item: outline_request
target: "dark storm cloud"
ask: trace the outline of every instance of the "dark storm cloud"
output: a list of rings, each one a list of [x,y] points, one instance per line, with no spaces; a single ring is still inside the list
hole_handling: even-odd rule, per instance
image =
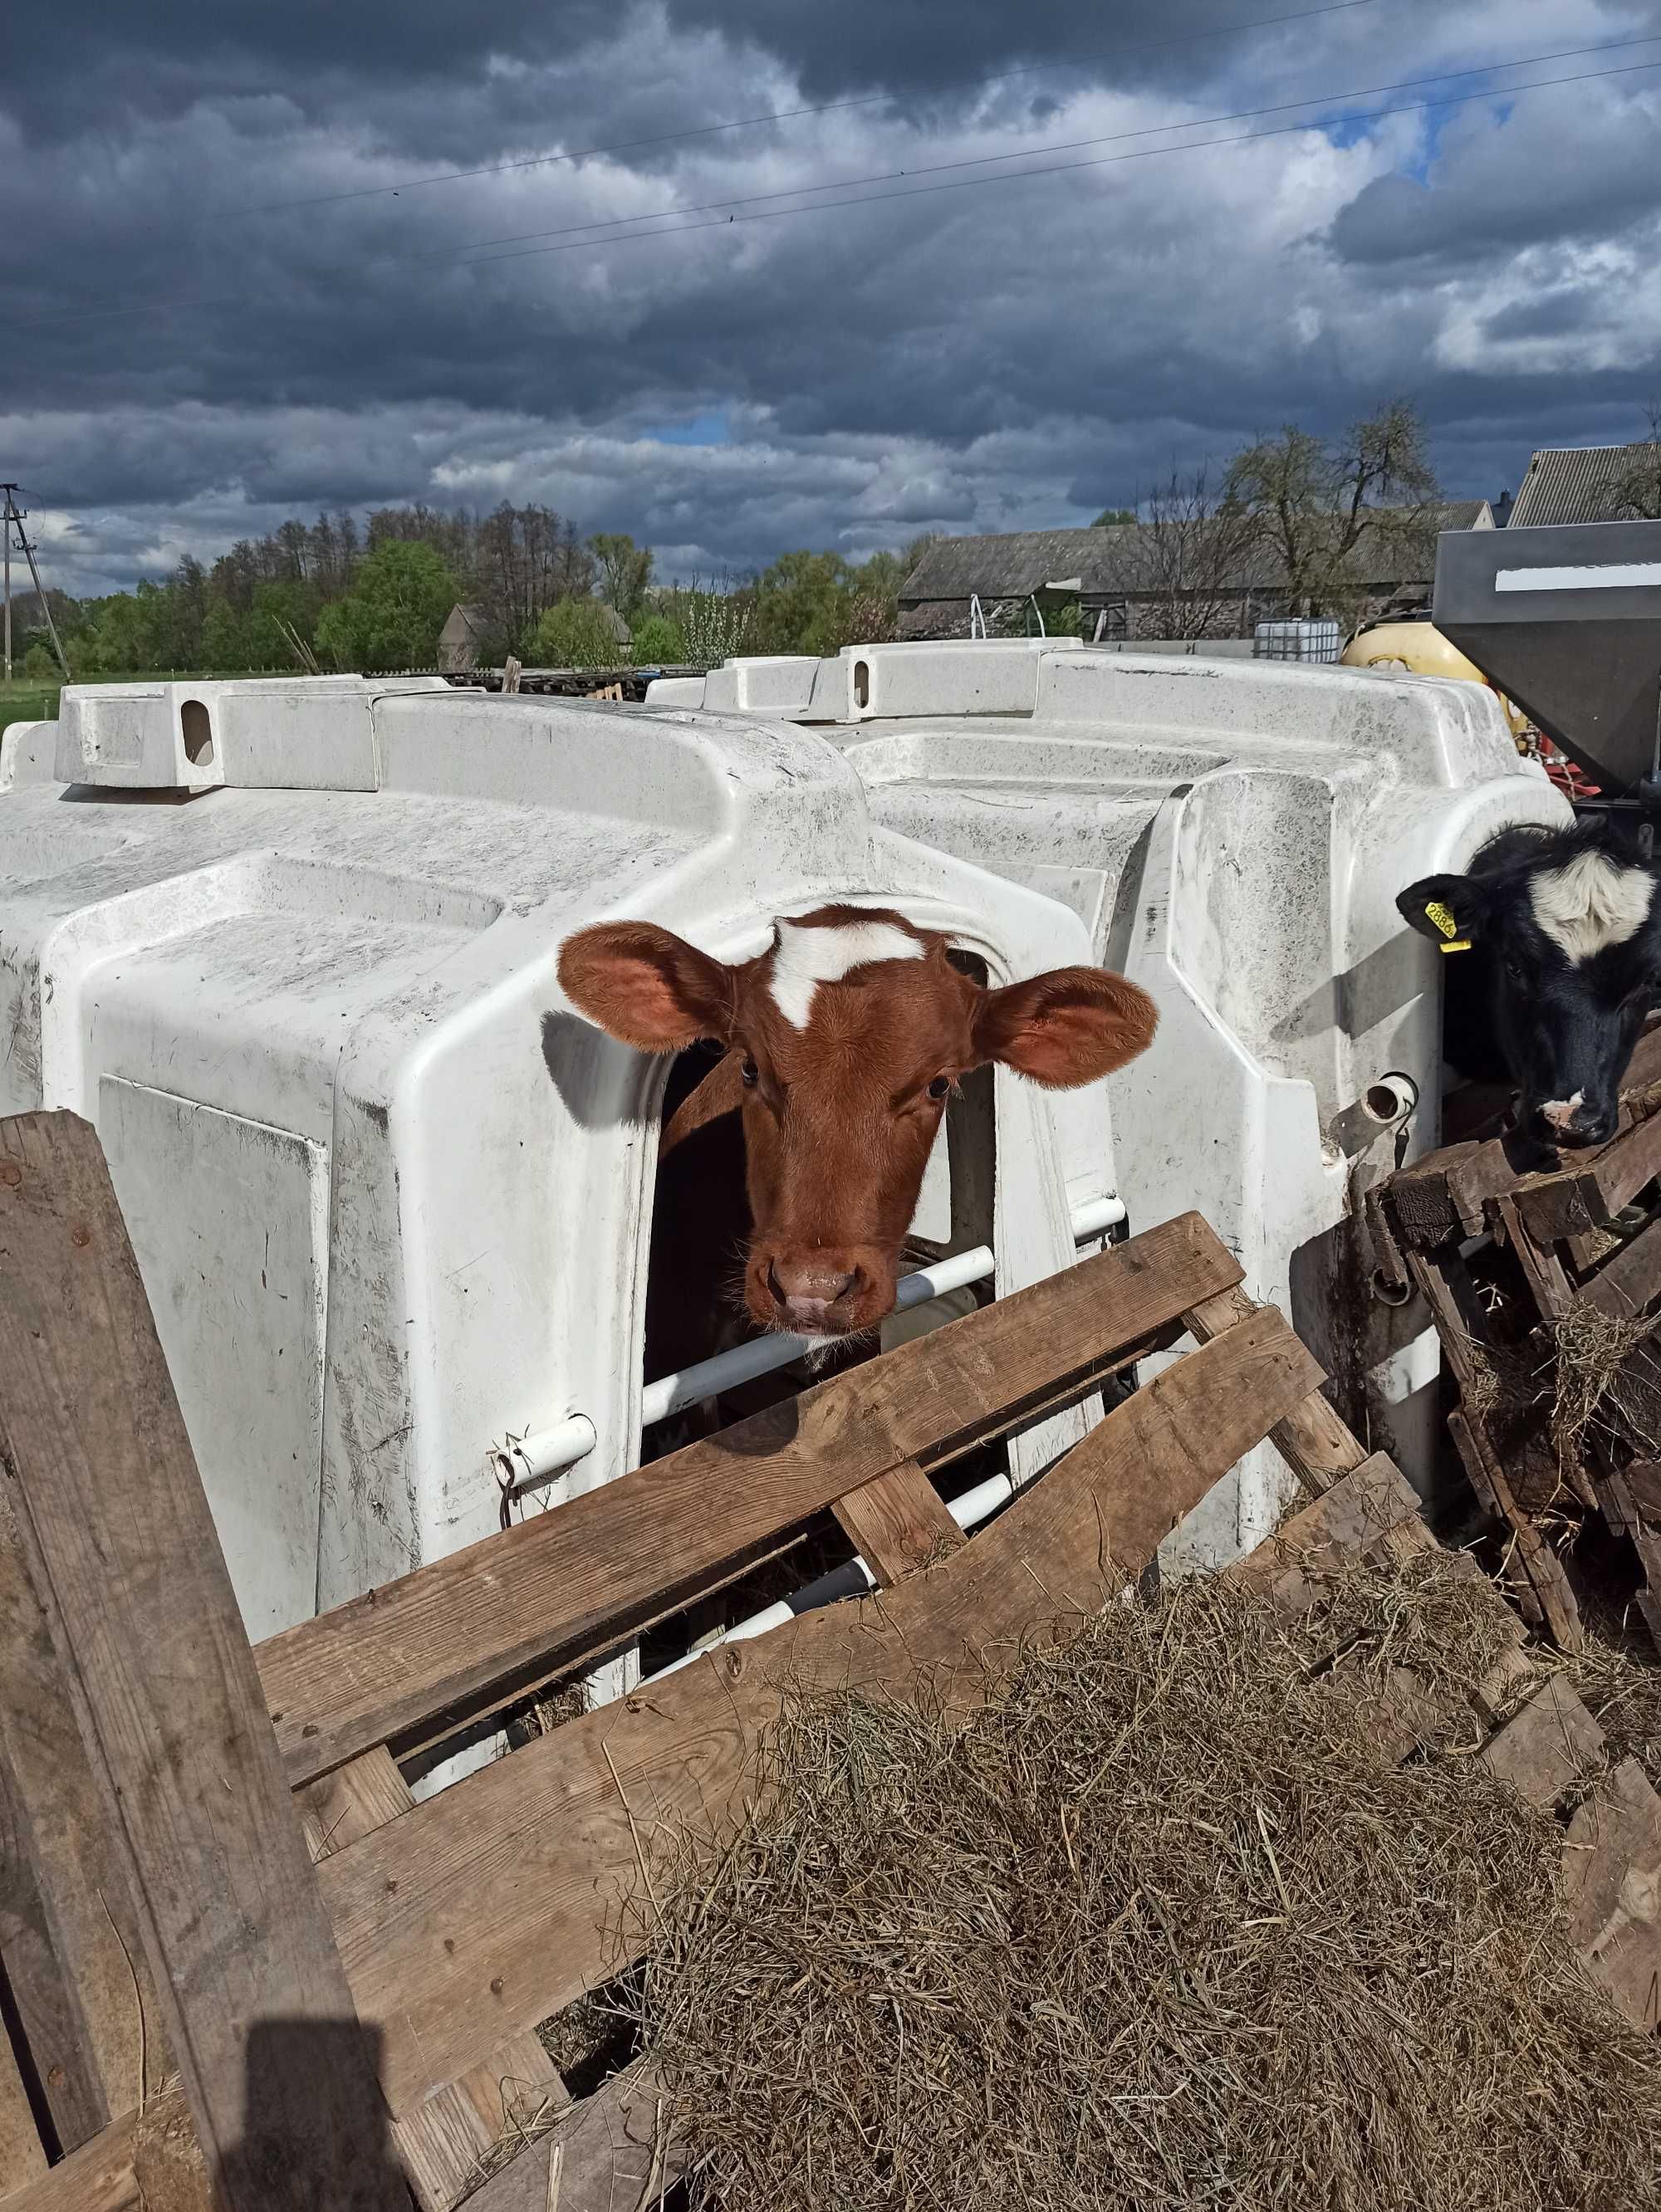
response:
[[[897,544],[917,530],[1063,522],[1135,497],[1170,469],[1294,417],[1328,428],[1404,389],[1428,410],[1451,489],[1496,489],[1538,441],[1628,435],[1661,357],[1656,77],[1560,88],[1502,107],[1354,125],[1342,148],[1315,131],[1246,147],[1142,157],[1159,126],[1661,27],[1661,7],[1593,0],[1374,3],[1271,30],[1239,29],[1287,0],[1180,0],[1094,12],[983,0],[812,9],[746,0],[492,7],[465,19],[429,1],[253,11],[155,0],[66,36],[48,14],[9,25],[0,99],[0,306],[7,322],[0,453],[41,492],[55,554],[88,588],[322,504],[547,497],[592,527],[631,528],[678,566],[747,566],[794,543]],[[902,170],[912,191],[928,167],[1092,138],[1139,153],[1123,165],[752,222],[812,202],[806,187]],[[866,106],[434,185],[422,179],[876,94]],[[732,201],[740,221],[644,243],[611,228],[599,246],[532,235]],[[994,87],[963,82],[992,70],[1027,71]]]
[[[204,7],[198,0],[149,0],[141,9],[111,1],[80,9],[72,70],[63,22],[49,10],[14,10],[6,29],[6,96],[39,131],[76,135],[89,123],[133,115],[180,116],[204,101],[282,94],[303,112],[344,120],[349,106],[370,131],[386,128],[369,104],[392,96],[394,119],[414,122],[396,95],[418,86],[465,101],[468,88],[488,81],[512,114],[514,70],[566,68],[615,38],[621,11],[612,0],[494,0],[485,11],[459,11],[447,0],[291,0],[282,8]],[[666,0],[672,30],[709,34],[777,61],[810,100],[874,91],[928,98],[961,94],[967,80],[1037,63],[1068,82],[1193,82],[1196,70],[1223,66],[1243,24],[1300,12],[1297,0],[1125,0],[1097,14],[1055,0],[1013,9],[1005,0],[843,0],[835,7],[780,4],[780,0]]]

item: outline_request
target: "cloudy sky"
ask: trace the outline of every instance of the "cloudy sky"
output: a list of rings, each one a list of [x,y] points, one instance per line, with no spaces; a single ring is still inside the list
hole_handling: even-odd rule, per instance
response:
[[[739,571],[804,543],[861,554],[917,534],[1074,524],[1137,496],[1163,473],[1288,418],[1330,428],[1399,391],[1425,409],[1449,490],[1497,495],[1537,445],[1635,436],[1661,384],[1661,0],[1365,0],[1294,14],[1295,0],[483,0],[470,11],[431,0],[289,0],[283,8],[88,0],[9,13],[0,49],[0,471],[28,488],[51,579],[77,593],[114,587],[323,506],[538,500],[653,544],[667,574]]]

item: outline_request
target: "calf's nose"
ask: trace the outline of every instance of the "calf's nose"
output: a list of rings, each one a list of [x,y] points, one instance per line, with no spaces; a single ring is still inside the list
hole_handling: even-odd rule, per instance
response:
[[[1583,1091],[1577,1091],[1567,1097],[1542,1102],[1538,1109],[1540,1117],[1551,1138],[1558,1142],[1583,1146],[1603,1143],[1614,1131],[1617,1113],[1614,1102],[1587,1101]]]
[[[810,1333],[826,1328],[832,1306],[858,1288],[861,1279],[858,1267],[849,1267],[843,1256],[831,1251],[818,1250],[776,1256],[768,1264],[767,1284],[782,1320],[790,1328]]]

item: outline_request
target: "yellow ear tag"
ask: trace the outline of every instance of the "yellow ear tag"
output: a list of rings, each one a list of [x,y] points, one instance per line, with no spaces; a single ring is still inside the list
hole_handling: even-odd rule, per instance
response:
[[[1457,921],[1450,908],[1441,902],[1427,902],[1425,909],[1427,917],[1447,940],[1437,948],[1445,954],[1471,950],[1470,939],[1458,938]]]

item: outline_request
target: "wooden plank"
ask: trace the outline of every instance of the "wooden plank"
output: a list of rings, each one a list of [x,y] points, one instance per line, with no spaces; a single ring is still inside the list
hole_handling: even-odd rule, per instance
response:
[[[0,1954],[61,2151],[74,2150],[144,2095],[147,2057],[152,2086],[166,2069],[161,2019],[132,1910],[121,1853],[105,1825],[102,1800],[76,1717],[71,1690],[54,1651],[46,1614],[27,1572],[10,1503],[0,1491],[0,1802],[7,1856],[20,1886],[0,1923]]]
[[[1492,1737],[1479,1756],[1482,1764],[1500,1778],[1509,1782],[1529,1803],[1542,1810],[1555,1806],[1569,1789],[1599,1762],[1604,1742],[1603,1733],[1577,1694],[1561,1675],[1550,1676],[1528,1703]]]
[[[1620,1472],[1625,1496],[1635,1515],[1661,1523],[1661,1461],[1634,1459]]]
[[[295,2212],[326,2201],[347,2211],[408,2205],[403,2182],[384,2158],[373,2067],[316,1890],[215,1529],[95,1133],[76,1116],[46,1113],[0,1121],[0,1456],[31,1581],[44,1601],[112,1834],[119,1841],[170,2045],[204,2152],[232,2212]]]
[[[509,2154],[504,2148],[516,2141],[530,2143],[542,2138],[571,2100],[548,2054],[533,2032],[512,2037],[492,2057],[413,2107],[393,2124],[399,2154],[422,2212],[450,2212],[465,2199],[476,2203],[476,2192],[496,2160]]]
[[[1287,1520],[1272,1537],[1243,1559],[1221,1570],[1223,1581],[1262,1588],[1288,1614],[1305,1612],[1316,1599],[1323,1569],[1323,1557],[1356,1559],[1373,1553],[1384,1539],[1409,1523],[1422,1527],[1420,1498],[1386,1454],[1378,1452],[1337,1480],[1331,1489]]]
[[[914,1461],[909,1461],[837,1500],[833,1508],[837,1521],[882,1585],[887,1586],[964,1543],[964,1536],[928,1479]]]
[[[533,1667],[584,1656],[666,1613],[846,1492],[913,1458],[934,1466],[1014,1424],[1035,1404],[1083,1392],[1122,1352],[1240,1276],[1240,1268],[1197,1215],[1188,1213],[727,1430],[270,1640],[255,1655],[292,1784],[297,1785]]]
[[[552,2061],[534,2033],[511,2038],[487,2063],[439,2088],[392,2125],[396,2150],[421,2212],[448,2212],[474,2189],[502,2142],[516,2130],[540,2132],[550,2112],[562,2111],[570,2101]],[[403,1818],[416,1802],[408,1784],[383,1745],[295,1793],[313,1864]]]
[[[1268,1439],[1309,1492],[1318,1496],[1366,1461],[1368,1453],[1322,1392],[1318,1389],[1271,1428]],[[1189,1309],[1182,1317],[1197,1342],[1207,1343],[1257,1310],[1253,1301],[1237,1287],[1222,1291]]]
[[[468,2200],[468,2212],[654,2212],[685,2171],[685,2151],[673,2136],[668,2100],[648,2063],[640,2060],[576,2105],[555,2134],[520,2155]]]
[[[1588,1968],[1632,2025],[1652,2036],[1661,2026],[1661,1802],[1636,1760],[1622,1760],[1570,1820],[1564,1864],[1564,1885],[1572,1915],[1573,1938]]]
[[[147,2212],[140,2199],[133,2167],[133,2139],[137,2113],[129,2112],[40,2177],[1,2199],[7,2212]]]
[[[220,2212],[220,2203],[182,2087],[174,2080],[135,2116],[132,2136],[132,2166],[138,2198],[144,2212]]]
[[[386,1746],[380,1746],[294,1793],[309,1857],[316,1863],[409,1812],[416,1801]]]
[[[1382,1202],[1395,1239],[1402,1251],[1431,1249],[1484,1231],[1488,1202],[1514,1189],[1519,1179],[1502,1138],[1450,1145],[1424,1156],[1388,1178],[1382,1187]]]
[[[1575,1291],[1561,1261],[1550,1245],[1538,1243],[1522,1219],[1514,1198],[1507,1194],[1495,1200],[1495,1210],[1506,1242],[1515,1254],[1542,1319],[1553,1322],[1561,1318],[1574,1301]]]
[[[1608,1225],[1620,1210],[1661,1171],[1661,1117],[1660,1114],[1630,1125],[1599,1151],[1588,1156],[1584,1164],[1521,1185],[1516,1194],[1518,1208],[1534,1236],[1546,1242]]]
[[[1575,1297],[1573,1303],[1578,1309],[1593,1309],[1612,1319],[1623,1321],[1645,1311],[1661,1293],[1661,1218],[1660,1215],[1612,1254]]]
[[[545,2017],[615,1971],[639,1944],[637,1917],[619,1913],[660,1821],[719,1832],[749,1797],[757,1735],[776,1718],[785,1683],[813,1682],[922,1694],[965,1711],[983,1694],[989,1674],[1043,1625],[1090,1613],[1146,1565],[1174,1523],[1319,1381],[1319,1368],[1271,1308],[1166,1370],[1117,1408],[989,1527],[940,1565],[885,1592],[800,1616],[761,1639],[719,1647],[697,1665],[648,1682],[631,1696],[538,1739],[419,1807],[402,1822],[334,1856],[319,1871],[362,2015],[384,2029],[383,2081],[395,2112],[470,2064],[503,2034]]]
[[[1560,1560],[1518,1504],[1483,1425],[1457,1408],[1448,1416],[1449,1427],[1478,1496],[1512,1531],[1516,1565],[1539,1610],[1541,1618],[1560,1650],[1572,1653],[1583,1648],[1584,1632],[1576,1601]]]
[[[46,2171],[46,2157],[12,2045],[0,2027],[0,2199]]]

